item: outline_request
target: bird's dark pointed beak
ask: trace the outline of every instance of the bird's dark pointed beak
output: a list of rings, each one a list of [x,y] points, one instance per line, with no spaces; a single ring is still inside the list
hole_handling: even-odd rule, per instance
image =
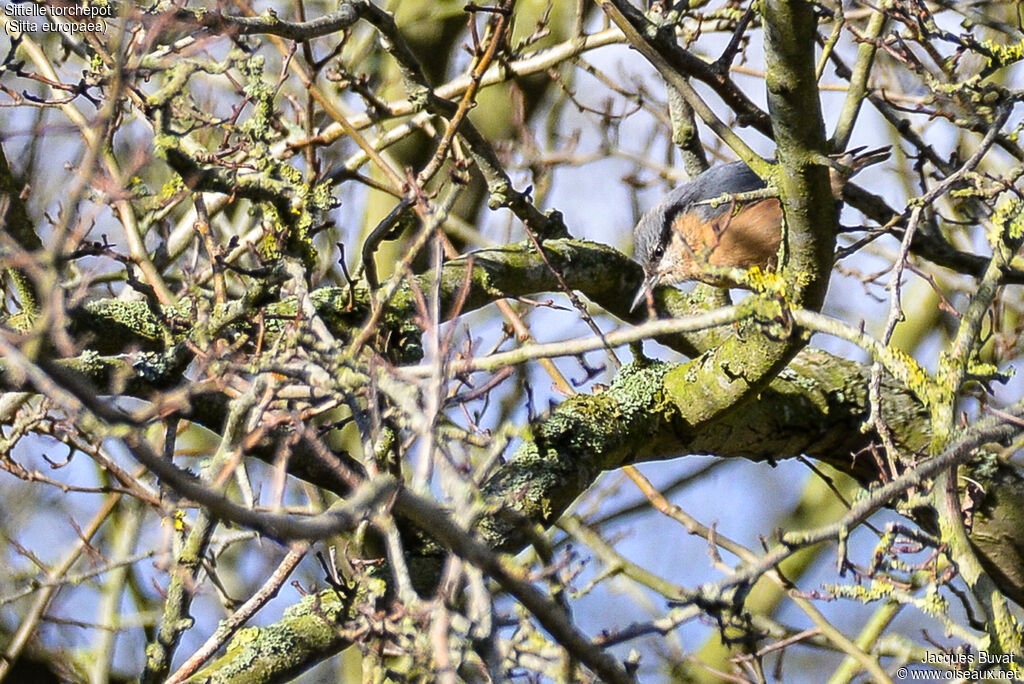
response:
[[[648,292],[653,292],[654,287],[658,284],[660,277],[658,274],[651,274],[646,277],[642,285],[639,289],[630,307],[630,314],[634,311],[640,303],[646,299]]]

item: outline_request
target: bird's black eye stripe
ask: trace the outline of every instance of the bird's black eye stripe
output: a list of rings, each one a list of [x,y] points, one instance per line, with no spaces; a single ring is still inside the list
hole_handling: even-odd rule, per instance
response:
[[[676,217],[682,210],[678,207],[674,207],[664,212],[663,221],[658,244],[653,253],[654,258],[659,259],[664,253],[666,244],[670,241],[672,225]]]
[[[678,209],[675,211],[666,211],[664,214],[663,222],[661,230],[662,243],[669,236],[672,224],[676,216],[679,212]]]

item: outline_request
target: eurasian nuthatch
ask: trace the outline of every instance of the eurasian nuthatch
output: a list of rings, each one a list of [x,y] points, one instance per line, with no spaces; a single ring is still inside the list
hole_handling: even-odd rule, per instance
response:
[[[782,235],[783,212],[778,198],[749,199],[730,197],[765,189],[766,184],[742,161],[712,167],[674,190],[643,216],[634,228],[634,258],[644,267],[645,279],[631,307],[635,308],[656,285],[697,280],[719,286],[735,285],[722,274],[722,267],[748,269],[756,266],[766,269],[775,268]],[[889,156],[889,147],[865,151],[862,146],[832,160],[831,175],[833,196],[839,199],[846,180],[856,172]]]

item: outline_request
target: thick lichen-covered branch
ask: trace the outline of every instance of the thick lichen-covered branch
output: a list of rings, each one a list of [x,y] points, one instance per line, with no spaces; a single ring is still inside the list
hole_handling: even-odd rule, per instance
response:
[[[849,456],[871,443],[871,437],[857,430],[866,415],[866,367],[814,350],[803,352],[758,398],[726,416],[711,415],[704,422],[692,423],[687,417],[701,412],[699,408],[683,413],[680,406],[699,406],[707,401],[704,389],[694,383],[682,391],[672,381],[676,375],[686,375],[690,364],[636,363],[624,368],[609,389],[597,395],[578,395],[561,404],[551,417],[533,426],[532,437],[486,485],[484,490],[529,520],[550,524],[593,482],[599,472],[646,460],[670,458],[677,454],[711,454],[770,462],[803,454],[813,455],[868,483],[878,476],[874,464],[868,460],[855,461]],[[893,388],[893,400],[886,410],[908,428],[905,437],[908,450],[917,450],[927,443],[923,409],[910,394]],[[515,552],[527,541],[512,523],[496,519],[480,525],[495,548]]]

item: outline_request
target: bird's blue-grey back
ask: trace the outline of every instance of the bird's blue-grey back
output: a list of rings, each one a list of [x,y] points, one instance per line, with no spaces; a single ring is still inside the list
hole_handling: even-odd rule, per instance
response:
[[[743,161],[711,167],[691,181],[683,184],[671,192],[641,218],[634,229],[634,259],[643,265],[648,265],[659,243],[666,238],[672,222],[678,215],[688,213],[694,214],[704,221],[710,221],[730,208],[728,200],[713,207],[708,201],[724,194],[737,194],[765,188],[765,184]]]

